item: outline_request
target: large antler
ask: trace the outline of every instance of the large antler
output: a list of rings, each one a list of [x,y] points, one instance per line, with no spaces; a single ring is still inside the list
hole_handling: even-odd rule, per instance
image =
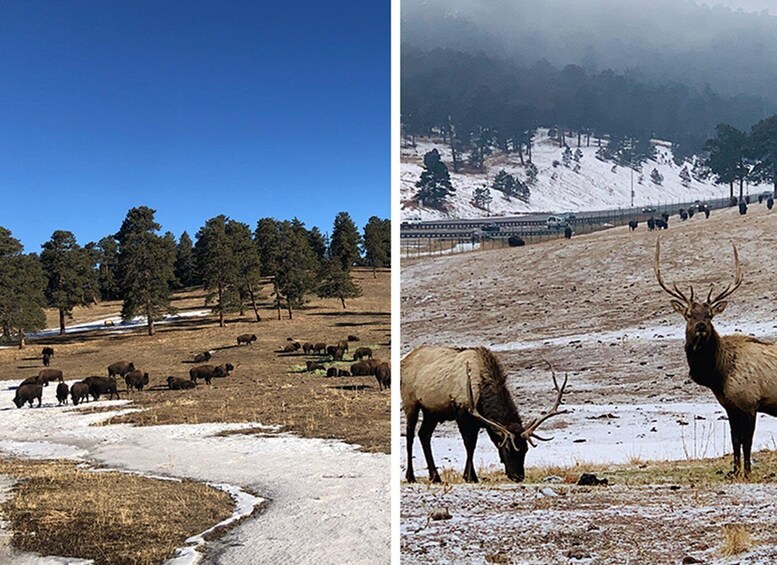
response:
[[[468,404],[469,402],[468,412],[473,416],[487,425],[491,427],[502,436],[502,440],[499,445],[500,448],[504,447],[509,440],[514,449],[518,451],[515,441],[515,436],[512,432],[502,425],[481,415],[477,409],[477,402],[474,398],[471,379],[471,370],[468,360],[466,366]]]
[[[732,244],[735,261],[735,269],[736,271],[734,283],[728,285],[725,289],[712,300],[710,298],[712,294],[712,286],[710,289],[707,299],[707,303],[712,306],[726,298],[736,290],[743,283],[743,273],[736,246],[732,241]]]
[[[542,416],[536,419],[523,430],[521,437],[534,447],[536,447],[532,440],[535,439],[542,441],[548,441],[553,438],[544,438],[536,434],[537,428],[545,421],[554,416],[567,413],[569,410],[558,410],[566,386],[568,381],[568,376],[565,375],[563,384],[559,387],[554,370],[550,362],[545,360],[551,370],[554,387],[557,392],[557,397],[551,409]]]
[[[661,276],[659,263],[660,247],[660,237],[658,237],[656,241],[656,250],[654,262],[654,270],[659,284],[663,290],[673,297],[684,302],[689,306],[692,304],[694,296],[694,291],[692,285],[690,288],[690,298],[685,295],[680,291],[675,283],[673,283],[673,289],[668,288],[664,282]]]

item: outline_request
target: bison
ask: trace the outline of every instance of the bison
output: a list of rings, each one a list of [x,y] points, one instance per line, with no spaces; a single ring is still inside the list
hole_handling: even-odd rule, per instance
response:
[[[77,406],[82,400],[89,401],[90,388],[88,384],[82,381],[80,382],[74,383],[70,389],[70,393],[73,404]]]
[[[49,367],[50,365],[50,361],[51,357],[49,354],[45,353],[42,356],[42,360],[43,364],[45,367]]]
[[[202,363],[210,360],[212,356],[210,352],[211,351],[205,351],[194,356],[193,361],[196,363]]]
[[[29,406],[32,407],[34,398],[38,400],[38,407],[41,406],[43,388],[41,384],[25,384],[18,387],[13,401],[17,408],[21,408],[25,403],[29,403]]]
[[[353,357],[354,361],[361,360],[366,357],[367,358],[372,359],[373,354],[372,350],[368,347],[360,347],[355,350]]]
[[[122,361],[111,364],[108,368],[108,376],[110,377],[119,376],[124,377],[128,373],[135,370],[135,365],[131,362]]]
[[[307,355],[310,354],[313,350],[314,345],[311,343],[307,342],[302,345],[303,352]]]
[[[58,384],[56,391],[56,395],[59,405],[63,404],[67,404],[68,400],[69,388],[66,383],[63,382]]]
[[[345,350],[339,346],[331,345],[326,348],[327,354],[331,357],[333,361],[342,361],[343,359]]]
[[[306,369],[309,373],[310,372],[317,370],[323,370],[327,368],[324,365],[314,361],[307,361],[306,364]]]
[[[42,348],[41,355],[43,356],[47,355],[51,358],[55,357],[54,356],[54,349],[51,347],[47,346],[47,347]]]
[[[391,372],[390,365],[384,362],[377,366],[375,370],[375,376],[381,391],[385,388],[390,388],[391,380]]]
[[[172,376],[167,377],[168,388],[172,390],[179,390],[195,388],[196,382],[191,380],[187,380]]]
[[[351,374],[348,370],[342,369],[338,369],[337,372],[337,376],[340,377],[347,377],[351,376]]]
[[[628,225],[631,231],[633,231],[637,229],[638,225],[638,221],[634,220],[630,220],[628,223]]]
[[[485,428],[491,440],[497,447],[508,478],[520,483],[525,477],[524,466],[525,456],[534,439],[545,439],[534,435],[540,424],[549,418],[566,412],[558,410],[567,380],[559,387],[553,372],[553,380],[557,395],[552,408],[527,426],[523,424],[511,395],[506,386],[506,375],[500,362],[492,352],[485,348],[465,349],[423,346],[415,349],[401,360],[400,385],[403,408],[406,418],[407,482],[415,482],[412,448],[419,414],[423,411],[423,419],[419,435],[425,456],[431,482],[441,482],[434,461],[431,446],[432,435],[439,422],[456,420],[463,439],[467,455],[463,476],[466,482],[477,482],[473,458],[480,428]]]
[[[60,382],[64,382],[63,373],[60,369],[43,369],[39,372],[38,376],[42,385],[47,386],[48,382],[57,380]]]
[[[134,388],[139,391],[143,390],[144,386],[149,384],[149,373],[143,373],[139,370],[134,370],[124,376],[126,386],[128,391]]]
[[[112,377],[91,376],[84,379],[83,382],[89,386],[89,392],[95,400],[98,400],[100,396],[110,392],[109,400],[112,400],[114,395],[120,400],[120,396],[117,387],[116,379]]]
[[[204,379],[207,384],[210,385],[212,378],[228,377],[230,371],[234,370],[234,366],[230,363],[226,363],[218,366],[204,365],[193,367],[189,372],[190,380],[196,383],[199,378]]]
[[[347,338],[348,341],[352,342],[356,342],[360,341],[360,338],[358,336],[352,335],[348,335]]]
[[[237,337],[237,345],[239,346],[243,344],[250,345],[257,340],[257,336],[254,334],[242,334]]]
[[[314,353],[321,354],[325,354],[326,352],[327,347],[326,343],[320,342],[314,344],[312,350]]]
[[[327,371],[326,376],[330,378],[333,377],[337,377],[338,375],[338,369],[335,367],[329,367]]]

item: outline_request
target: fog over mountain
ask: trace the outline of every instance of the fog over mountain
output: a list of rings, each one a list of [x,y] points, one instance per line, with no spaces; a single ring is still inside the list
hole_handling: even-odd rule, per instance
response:
[[[470,52],[483,52],[524,65],[546,60],[557,66],[577,64],[591,74],[610,68],[644,81],[665,83],[675,81],[699,88],[709,86],[724,95],[756,95],[777,103],[777,7],[773,1],[759,0],[592,0],[403,0],[402,5],[402,43],[426,49],[441,47]]]

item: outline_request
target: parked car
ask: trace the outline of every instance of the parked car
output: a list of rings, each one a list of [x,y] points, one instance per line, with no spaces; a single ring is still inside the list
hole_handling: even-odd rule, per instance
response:
[[[500,228],[498,224],[494,223],[491,223],[483,225],[482,224],[481,229],[485,232],[499,232]]]
[[[547,218],[546,223],[547,229],[559,229],[567,226],[568,222],[566,218],[562,216],[552,215]]]
[[[642,213],[647,214],[653,214],[657,212],[656,208],[651,206],[646,206],[642,208]]]

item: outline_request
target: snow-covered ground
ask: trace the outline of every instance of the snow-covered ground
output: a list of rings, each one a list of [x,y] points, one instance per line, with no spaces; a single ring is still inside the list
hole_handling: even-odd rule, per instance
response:
[[[99,407],[115,407],[115,411],[83,415],[83,409],[96,406],[92,403],[75,407],[58,407],[54,398],[55,386],[44,389],[44,407],[16,409],[11,402],[15,391],[5,383],[0,392],[0,427],[4,431],[0,451],[27,457],[71,457],[124,470],[230,485],[255,492],[266,500],[265,509],[239,525],[222,538],[203,547],[205,563],[388,563],[390,553],[390,456],[383,454],[362,453],[353,446],[337,441],[301,438],[269,429],[267,435],[231,435],[216,438],[218,432],[256,428],[259,424],[213,424],[136,427],[128,425],[90,426],[130,409],[127,401],[100,401]],[[191,562],[192,550],[183,550],[175,564]],[[35,441],[29,441],[31,429],[37,430]],[[202,543],[196,535],[190,541],[193,546]]]
[[[596,159],[597,143],[593,138],[588,148],[583,141],[579,172],[561,165],[554,167],[553,161],[562,162],[562,150],[556,141],[549,138],[547,129],[540,129],[535,139],[532,154],[532,161],[538,169],[537,180],[527,204],[513,197],[510,201],[499,192],[491,191],[490,213],[471,204],[475,189],[491,185],[496,174],[502,169],[525,182],[526,174],[517,154],[496,153],[487,158],[484,173],[453,173],[450,149],[440,138],[416,138],[415,148],[404,141],[401,150],[401,194],[403,219],[419,217],[423,220],[511,215],[532,212],[573,212],[589,210],[614,209],[631,206],[632,170]],[[711,180],[701,181],[693,178],[689,187],[683,186],[679,175],[682,168],[673,162],[671,149],[664,143],[657,143],[657,159],[643,164],[641,173],[633,173],[634,199],[635,206],[720,198],[729,195],[729,187],[716,185]],[[435,147],[450,171],[451,181],[457,193],[451,198],[448,212],[443,212],[428,208],[419,208],[412,201],[417,190],[415,186],[423,169],[423,155]],[[651,181],[650,174],[655,167],[665,178],[660,186]],[[757,194],[771,187],[765,186],[748,186],[749,193]],[[574,153],[577,149],[577,138],[568,138],[567,142]]]

